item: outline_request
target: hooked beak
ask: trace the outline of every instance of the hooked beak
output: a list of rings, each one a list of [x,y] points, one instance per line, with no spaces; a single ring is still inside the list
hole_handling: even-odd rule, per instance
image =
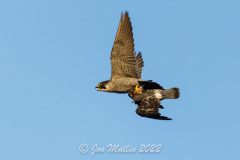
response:
[[[98,88],[97,92],[98,91],[100,91],[100,85],[97,85],[95,88],[95,89]]]

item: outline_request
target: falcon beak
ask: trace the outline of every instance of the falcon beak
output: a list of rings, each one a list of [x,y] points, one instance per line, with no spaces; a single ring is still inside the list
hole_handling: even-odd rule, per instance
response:
[[[98,91],[100,91],[100,85],[98,84],[95,88],[95,89],[98,88],[97,92]]]

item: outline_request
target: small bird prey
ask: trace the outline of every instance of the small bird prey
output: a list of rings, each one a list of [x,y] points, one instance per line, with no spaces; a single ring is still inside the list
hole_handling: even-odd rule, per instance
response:
[[[164,120],[170,120],[172,119],[161,115],[158,108],[164,109],[162,108],[164,107],[159,104],[161,104],[160,100],[167,99],[175,99],[179,98],[180,94],[179,89],[177,88],[166,89],[166,90],[162,88],[163,89],[146,89],[150,87],[148,85],[144,85],[142,84],[142,86],[140,86],[136,85],[135,89],[133,88],[129,89],[128,92],[128,96],[133,99],[133,100],[138,106],[136,110],[136,113],[141,116],[155,119]],[[141,82],[141,83],[145,83],[146,84],[146,82]]]
[[[139,81],[139,85],[136,85],[135,88],[134,93],[139,93],[138,97],[142,97],[152,96],[157,99],[159,100],[168,99],[176,99],[180,97],[180,95],[179,88],[163,89],[163,87],[158,84],[154,82],[148,81]],[[138,101],[142,99],[139,98],[139,100],[137,99]],[[129,92],[128,93],[129,95]]]
[[[106,81],[101,82],[94,88],[98,88],[98,91],[112,92],[117,93],[127,93],[127,92],[130,88],[135,86],[137,85],[139,80],[141,80],[141,76],[143,64],[143,60],[140,51],[136,57],[136,54],[134,48],[134,42],[131,23],[128,14],[127,10],[124,15],[124,17],[122,12],[119,25],[111,53],[111,79]]]

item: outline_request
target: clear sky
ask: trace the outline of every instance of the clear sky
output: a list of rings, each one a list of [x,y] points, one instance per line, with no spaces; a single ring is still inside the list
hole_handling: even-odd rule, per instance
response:
[[[0,158],[6,160],[20,159],[29,160],[85,160],[89,159],[120,160],[125,159],[178,160],[227,159],[236,160],[240,159],[240,101],[239,87],[240,77],[240,1],[236,0],[175,0],[143,1],[135,0],[108,1],[54,0],[24,1],[12,0],[0,2]],[[136,52],[141,51],[144,58],[143,79],[156,81],[165,88],[180,87],[181,97],[176,100],[165,100],[161,102],[165,108],[160,114],[173,118],[173,121],[161,121],[139,117],[135,112],[136,106],[126,94],[118,94],[98,92],[94,88],[99,82],[110,79],[111,70],[110,55],[120,18],[121,12],[128,10],[132,24]],[[126,144],[137,150],[131,153],[111,153],[107,151],[110,144],[119,145],[122,149]],[[140,145],[155,145],[161,144],[160,153],[139,153]],[[91,157],[92,147],[96,144],[100,148],[106,148],[104,153],[96,153]],[[82,144],[87,144],[89,151],[85,154],[80,152],[78,147]]]

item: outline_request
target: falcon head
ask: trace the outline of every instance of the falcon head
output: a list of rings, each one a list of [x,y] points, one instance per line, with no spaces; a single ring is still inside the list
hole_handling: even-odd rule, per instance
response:
[[[101,82],[94,88],[98,88],[97,92],[98,91],[103,91],[107,90],[107,85],[109,81],[109,80]]]

